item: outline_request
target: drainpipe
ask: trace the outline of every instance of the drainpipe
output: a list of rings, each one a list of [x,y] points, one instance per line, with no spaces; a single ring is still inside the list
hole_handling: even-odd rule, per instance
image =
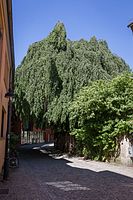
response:
[[[7,179],[9,176],[9,148],[10,134],[10,128],[11,114],[11,101],[9,96],[8,107],[8,111],[7,115],[8,113],[7,118],[8,116],[7,121],[7,128],[6,139],[5,150],[5,154],[4,167],[3,180],[7,180]],[[7,94],[6,96],[7,92],[5,95],[6,98],[8,98]]]

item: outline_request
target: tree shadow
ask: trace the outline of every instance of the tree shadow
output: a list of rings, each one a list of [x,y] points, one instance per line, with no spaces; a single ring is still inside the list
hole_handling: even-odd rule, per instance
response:
[[[11,181],[9,180],[10,191],[13,191],[15,196],[21,195],[24,199],[24,195],[22,192],[23,188],[27,187],[28,193],[27,195],[31,195],[31,200],[34,195],[40,194],[42,199],[46,199],[59,200],[105,200],[133,200],[133,178],[128,177],[108,170],[96,171],[92,166],[92,170],[84,168],[86,167],[80,164],[80,160],[77,165],[76,162],[73,162],[61,157],[54,157],[52,154],[51,156],[44,154],[37,150],[28,148],[23,147],[20,151],[20,168],[16,170],[12,170],[10,175],[11,177]],[[90,164],[89,162],[86,162],[86,166]],[[14,191],[15,186],[18,189]]]

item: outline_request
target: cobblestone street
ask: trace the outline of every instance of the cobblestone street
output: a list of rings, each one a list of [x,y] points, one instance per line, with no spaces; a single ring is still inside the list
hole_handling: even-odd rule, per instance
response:
[[[85,161],[79,158],[74,158],[58,157],[50,156],[36,150],[32,150],[27,148],[23,148],[23,150],[20,154],[20,167],[17,169],[10,169],[10,176],[9,180],[4,182],[5,183],[0,182],[0,187],[3,191],[7,189],[7,194],[0,194],[0,200],[133,200],[133,168],[131,167],[117,166],[110,164],[91,161]]]

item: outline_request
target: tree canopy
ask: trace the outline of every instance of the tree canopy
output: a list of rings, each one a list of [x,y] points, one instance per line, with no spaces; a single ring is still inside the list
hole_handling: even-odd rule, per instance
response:
[[[127,135],[129,138],[133,130],[133,78],[132,74],[124,74],[115,78],[110,81],[100,80],[92,83],[91,86],[83,88],[80,91],[76,96],[69,109],[71,130],[71,134],[75,136],[77,140],[78,150],[80,153],[90,157],[102,160],[110,159],[112,156],[117,157],[116,153],[119,148],[120,139],[121,139],[123,135]]]
[[[91,81],[102,80],[110,80],[119,74],[123,73],[125,71],[130,71],[129,67],[124,60],[111,52],[106,41],[102,40],[97,40],[95,36],[90,39],[89,41],[82,39],[78,41],[72,41],[66,38],[66,31],[63,23],[58,22],[55,26],[52,32],[44,39],[42,41],[36,42],[29,47],[27,54],[22,61],[21,65],[16,69],[15,78],[15,92],[16,96],[15,103],[16,111],[23,121],[33,119],[37,127],[43,127],[47,124],[54,124],[60,126],[66,126],[67,122],[69,118],[69,108],[74,97],[79,91],[83,87],[91,85]],[[101,86],[106,90],[104,86],[103,82],[100,82]],[[100,107],[103,106],[101,101]],[[94,91],[94,95],[98,95]]]

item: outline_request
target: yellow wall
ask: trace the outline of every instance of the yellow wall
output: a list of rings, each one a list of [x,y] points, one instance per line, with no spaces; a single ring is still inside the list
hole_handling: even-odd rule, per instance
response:
[[[5,140],[1,138],[0,141],[0,170],[1,170],[3,165],[5,152]]]
[[[0,173],[4,162],[5,143],[7,127],[7,122],[8,104],[8,98],[5,98],[5,94],[6,94],[9,88],[9,76],[12,65],[11,50],[10,42],[9,29],[8,16],[9,14],[7,9],[7,5],[5,0],[0,0],[0,27],[2,35],[0,42],[1,43],[0,46],[0,69]],[[2,109],[4,113],[3,133],[2,130]],[[10,3],[12,2],[10,1],[9,1]]]

